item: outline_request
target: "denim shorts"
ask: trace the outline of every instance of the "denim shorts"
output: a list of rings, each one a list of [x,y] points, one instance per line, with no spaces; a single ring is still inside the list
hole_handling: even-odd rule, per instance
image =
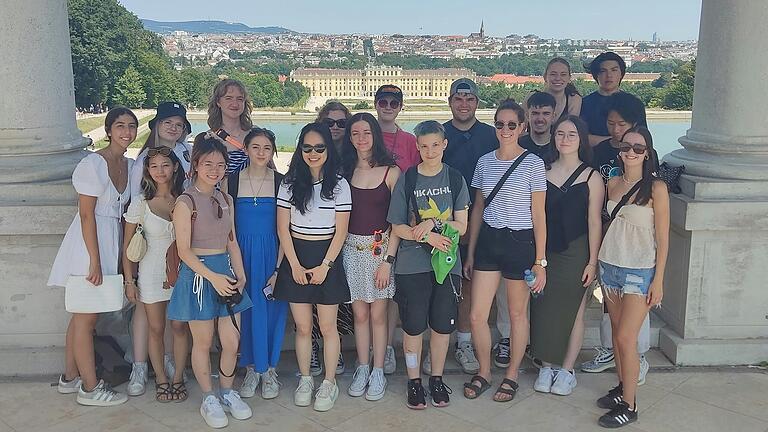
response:
[[[631,294],[645,296],[647,295],[655,274],[655,268],[637,269],[620,267],[599,261],[599,276],[601,285],[605,290],[615,292],[620,295]]]

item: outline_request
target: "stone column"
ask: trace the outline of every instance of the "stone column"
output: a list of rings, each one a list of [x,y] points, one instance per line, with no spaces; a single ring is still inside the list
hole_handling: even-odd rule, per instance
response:
[[[679,140],[685,149],[675,151],[665,159],[674,165],[686,165],[686,173],[681,182],[684,192],[671,198],[671,245],[665,280],[665,297],[660,314],[669,325],[660,332],[660,347],[676,364],[689,365],[747,364],[768,360],[768,289],[765,281],[768,262],[768,118],[768,39],[756,33],[768,23],[768,3],[763,0],[703,0],[695,82],[694,106],[691,129]]]
[[[76,211],[75,196],[70,179],[74,166],[85,154],[86,141],[76,127],[72,67],[66,0],[25,0],[3,10],[0,17],[0,82],[2,97],[0,101],[0,276],[0,376],[51,373],[60,370],[63,363],[63,348],[68,315],[64,310],[63,289],[46,287],[46,283],[52,262],[62,238]]]

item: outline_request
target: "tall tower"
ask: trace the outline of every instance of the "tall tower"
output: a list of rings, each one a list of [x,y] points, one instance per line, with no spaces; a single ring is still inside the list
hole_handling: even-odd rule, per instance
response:
[[[484,39],[484,20],[481,20],[480,34],[480,38],[483,39]]]

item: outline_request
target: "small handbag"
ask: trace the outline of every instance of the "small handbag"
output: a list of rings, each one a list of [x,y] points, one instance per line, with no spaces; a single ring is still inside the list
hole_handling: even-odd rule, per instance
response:
[[[67,312],[74,313],[100,313],[117,311],[122,309],[126,303],[126,299],[124,294],[123,275],[104,275],[102,285],[96,286],[86,280],[86,276],[78,276],[70,275],[65,286],[65,308]]]
[[[135,232],[131,238],[126,250],[126,257],[132,262],[137,263],[141,261],[146,253],[147,249],[147,241],[143,229],[144,217],[147,203],[145,201],[142,208],[141,218],[136,228]]]
[[[180,265],[181,261],[178,252],[176,241],[173,241],[169,247],[166,253],[166,282],[168,288],[175,286],[178,279]]]

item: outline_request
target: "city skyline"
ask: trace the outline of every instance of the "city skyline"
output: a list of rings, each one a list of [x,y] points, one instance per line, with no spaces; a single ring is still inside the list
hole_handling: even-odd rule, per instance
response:
[[[650,40],[655,32],[663,40],[697,40],[701,4],[699,0],[680,0],[673,2],[662,0],[646,0],[639,9],[636,2],[615,2],[607,13],[605,2],[592,1],[580,2],[574,9],[572,1],[554,0],[547,1],[548,11],[559,12],[548,14],[535,8],[527,8],[522,1],[505,2],[486,0],[452,2],[449,8],[437,0],[422,0],[418,2],[394,0],[364,8],[353,2],[322,3],[305,0],[295,0],[292,8],[258,9],[263,2],[249,2],[245,0],[225,0],[215,9],[210,9],[210,3],[203,0],[167,0],[163,2],[144,0],[121,0],[122,5],[141,18],[163,21],[217,20],[242,23],[254,27],[278,26],[302,33],[346,34],[357,33],[380,34],[467,34],[478,31],[480,23],[484,22],[486,35],[500,37],[510,34],[535,34],[544,38],[569,39],[619,39]],[[321,21],[315,18],[319,16],[328,18]],[[597,22],[601,25],[583,25]],[[499,12],[501,7],[509,13]],[[398,14],[401,10],[409,13]]]

